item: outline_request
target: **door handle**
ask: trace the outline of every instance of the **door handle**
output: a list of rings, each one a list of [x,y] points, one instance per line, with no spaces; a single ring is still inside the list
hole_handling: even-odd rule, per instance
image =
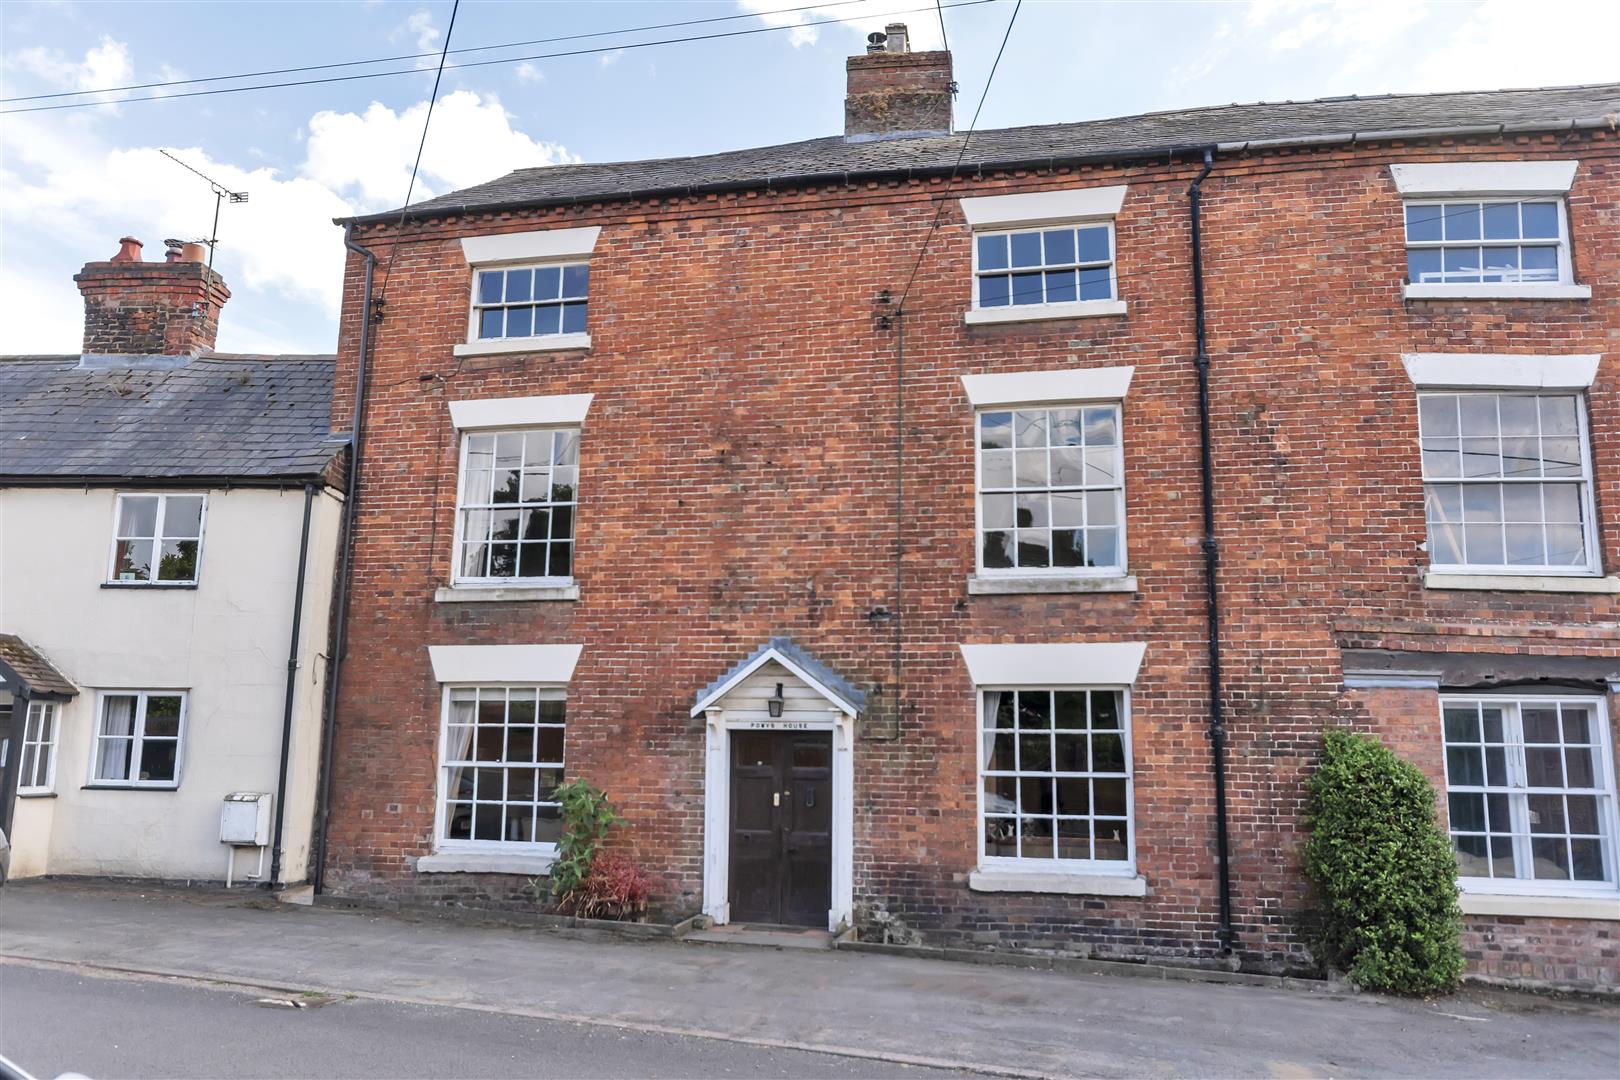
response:
[[[815,789],[811,788],[807,793],[807,797],[806,804],[807,808],[814,808],[815,804]]]
[[[780,807],[781,803],[781,792],[773,792],[773,807]]]

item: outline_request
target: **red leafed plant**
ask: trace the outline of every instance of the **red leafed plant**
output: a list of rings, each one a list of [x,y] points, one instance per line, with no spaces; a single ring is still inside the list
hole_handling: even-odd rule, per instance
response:
[[[559,899],[558,911],[583,918],[629,921],[641,921],[647,914],[651,882],[637,865],[624,856],[609,852],[601,852],[595,858],[588,873],[578,886]]]

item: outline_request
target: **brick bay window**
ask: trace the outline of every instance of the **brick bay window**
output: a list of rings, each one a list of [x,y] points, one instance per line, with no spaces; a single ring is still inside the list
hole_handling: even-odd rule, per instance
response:
[[[98,787],[151,788],[173,789],[179,787],[187,706],[187,693],[169,690],[106,691],[99,695],[89,786]]]
[[[1591,289],[1575,284],[1565,197],[1574,183],[1578,163],[1571,161],[1536,162],[1468,162],[1395,165],[1390,168],[1403,202],[1407,276],[1405,295],[1408,299],[1586,299]]]
[[[978,760],[978,868],[969,884],[976,890],[1144,895],[1145,883],[1137,876],[1130,693],[1145,647],[1129,643],[1057,644],[960,646],[977,691],[976,753]]]
[[[49,794],[54,787],[58,708],[55,702],[28,701],[23,726],[20,767],[17,790],[20,796]]]
[[[1135,581],[1127,576],[1122,402],[1133,368],[1098,369],[967,376],[962,381],[974,410],[975,498],[975,573],[968,585],[972,593],[1134,591]]]
[[[971,325],[1125,314],[1126,308],[1117,289],[1115,222],[1128,188],[1116,186],[961,199],[963,214],[972,232],[972,300],[964,320]]]
[[[158,587],[195,585],[198,580],[201,542],[207,497],[200,494],[119,494],[116,499],[113,547],[107,580],[109,585]]]
[[[463,253],[471,270],[471,291],[467,339],[452,350],[458,356],[589,348],[590,258],[601,230],[596,227],[492,235],[462,238]]]
[[[414,867],[418,873],[471,872],[543,874],[549,871],[560,832],[560,809],[554,793],[564,777],[567,688],[582,649],[573,645],[497,645],[489,646],[429,646],[429,659],[442,694],[437,757],[437,797],[432,852],[418,857]]]
[[[449,404],[453,425],[461,433],[450,587],[438,590],[439,601],[575,599],[578,594],[574,579],[576,514],[579,494],[581,428],[592,397],[588,394],[462,401]]]
[[[1442,696],[1441,705],[1449,827],[1458,861],[1460,883],[1466,892],[1617,897],[1615,780],[1605,704],[1600,696]]]

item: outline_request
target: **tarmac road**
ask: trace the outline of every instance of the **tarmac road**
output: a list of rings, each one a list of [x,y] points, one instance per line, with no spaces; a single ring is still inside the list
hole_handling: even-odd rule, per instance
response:
[[[291,1001],[285,993],[254,994],[182,980],[89,973],[17,963],[0,963],[0,1052],[40,1079],[71,1071],[95,1078],[376,1077],[730,1077],[927,1078],[971,1075],[840,1056],[477,1011],[372,1000],[305,998],[313,1007],[266,1006],[260,1000]]]

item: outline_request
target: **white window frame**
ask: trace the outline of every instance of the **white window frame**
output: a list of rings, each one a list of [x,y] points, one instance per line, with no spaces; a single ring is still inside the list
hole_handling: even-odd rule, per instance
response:
[[[578,423],[540,423],[514,427],[471,427],[457,430],[459,441],[451,574],[451,589],[552,588],[568,588],[574,586],[578,554],[578,526],[581,464],[575,463],[576,477],[573,506],[573,533],[570,538],[570,574],[565,576],[521,577],[468,577],[462,575],[464,527],[463,491],[470,440],[476,436],[541,432],[571,431],[575,434],[579,457],[583,457],[583,426]]]
[[[448,805],[452,800],[449,796],[449,780],[452,767],[448,755],[452,691],[464,690],[537,690],[537,700],[569,701],[565,686],[521,681],[497,682],[458,682],[441,684],[441,712],[436,752],[436,793],[433,850],[448,854],[489,855],[496,856],[529,855],[549,858],[555,855],[557,845],[551,842],[499,841],[448,838]],[[563,760],[557,767],[566,782],[568,723],[565,703],[563,730]],[[504,761],[497,763],[486,763],[483,767],[509,768]]]
[[[471,269],[471,279],[467,344],[511,351],[520,346],[543,349],[559,347],[552,343],[559,339],[575,342],[588,336],[590,309],[590,259],[567,258],[554,260],[493,263],[475,265]],[[556,268],[563,277],[571,267],[584,267],[588,273],[584,298],[562,298],[560,294],[557,300],[533,300],[493,304],[482,304],[479,297],[479,279],[483,273],[516,270],[536,270]],[[497,338],[484,338],[479,335],[481,311],[494,308],[555,306],[559,309],[559,328],[562,320],[562,308],[568,303],[584,303],[586,310],[587,330],[528,335],[521,337],[508,337],[504,334]]]
[[[963,217],[969,228],[972,251],[971,296],[963,321],[969,325],[1028,322],[1041,320],[1124,315],[1128,309],[1118,288],[1117,218],[1128,192],[1128,185],[1114,185],[965,198],[960,200]],[[981,236],[1106,225],[1109,239],[1110,299],[988,307],[980,307],[978,283],[981,271],[978,240]]]
[[[1494,291],[1533,294],[1550,287],[1574,285],[1567,207],[1564,196],[1526,194],[1498,196],[1459,195],[1406,197],[1402,206],[1403,250],[1408,253],[1414,250],[1445,250],[1449,248],[1477,248],[1533,246],[1554,247],[1557,253],[1557,281],[1447,282],[1412,282],[1408,276],[1406,283],[1408,296],[1415,296],[1432,291],[1437,295],[1452,293]],[[1413,241],[1407,237],[1407,211],[1415,207],[1436,207],[1457,203],[1475,203],[1485,205],[1521,204],[1527,202],[1554,203],[1558,224],[1558,235],[1555,242],[1539,239],[1489,240],[1485,239],[1449,241],[1445,240]]]
[[[1131,686],[1115,684],[1021,684],[974,685],[976,725],[973,732],[976,760],[976,843],[977,865],[986,874],[1028,874],[1066,876],[1135,878],[1137,871],[1137,836],[1139,824],[1135,805]],[[1111,860],[987,856],[985,852],[985,776],[988,763],[984,746],[986,726],[985,695],[990,693],[1018,691],[1111,692],[1120,694],[1120,719],[1125,768],[1126,819],[1128,834],[1128,857],[1125,861]]]
[[[106,689],[98,691],[91,735],[86,787],[121,789],[135,788],[161,790],[178,790],[183,778],[189,714],[189,691],[180,689]],[[139,779],[141,760],[146,740],[145,730],[148,700],[152,697],[179,697],[180,711],[176,738],[175,774],[172,781],[144,781]],[[102,741],[107,738],[124,738],[103,735],[103,728],[107,698],[133,695],[137,700],[131,733],[132,744],[128,778],[122,779],[98,779],[96,764]]]
[[[1548,389],[1420,386],[1418,390],[1418,445],[1420,476],[1424,497],[1425,543],[1433,547],[1428,537],[1428,488],[1430,484],[1458,484],[1464,487],[1483,484],[1548,483],[1546,478],[1498,478],[1428,477],[1423,462],[1422,398],[1428,395],[1570,397],[1575,399],[1582,472],[1580,478],[1555,478],[1554,483],[1568,483],[1576,486],[1582,514],[1583,535],[1587,558],[1586,566],[1437,563],[1431,550],[1428,572],[1433,575],[1454,575],[1462,577],[1543,577],[1587,578],[1602,576],[1596,517],[1594,470],[1586,395],[1574,389]]]
[[[60,710],[57,702],[28,700],[20,748],[19,795],[33,795],[48,794],[54,790],[60,723]],[[27,783],[31,763],[34,773],[38,774],[38,761],[41,754],[45,755],[45,776],[43,784]],[[41,731],[47,732],[42,738]]]
[[[986,228],[973,231],[973,289],[970,308],[977,313],[997,313],[1014,310],[1041,313],[1061,312],[1079,305],[1111,305],[1118,301],[1116,235],[1114,218],[1065,221],[1039,225]],[[1095,262],[1077,261],[1070,264],[1043,264],[1033,267],[1012,267],[1009,261],[1008,267],[988,269],[981,267],[979,241],[984,238],[1059,230],[1074,230],[1099,227],[1106,229],[1108,240],[1108,269],[1110,289],[1109,298],[1079,299],[1079,271],[1086,269],[1096,270],[1099,265]],[[982,276],[1015,275],[1019,273],[1044,273],[1050,270],[1074,269],[1077,273],[1077,296],[1075,300],[1016,305],[1010,301],[1005,305],[985,307],[981,305],[979,283]]]
[[[1602,882],[1525,878],[1458,876],[1459,886],[1464,892],[1526,896],[1583,897],[1612,897],[1620,895],[1620,815],[1616,806],[1615,766],[1606,699],[1601,694],[1449,693],[1440,695],[1437,717],[1445,782],[1444,797],[1453,792],[1445,753],[1444,714],[1448,705],[1511,704],[1512,709],[1504,709],[1504,740],[1511,746],[1511,725],[1521,725],[1524,705],[1572,704],[1590,707],[1597,732],[1597,788],[1572,790],[1599,793],[1605,866],[1611,880]],[[1463,786],[1459,793],[1506,793],[1514,800],[1514,834],[1529,833],[1528,823],[1519,820],[1528,811],[1523,799],[1529,794],[1567,794],[1572,788],[1532,789],[1525,786],[1520,766],[1509,754],[1506,763],[1511,789],[1493,788],[1486,785]],[[1515,837],[1515,863],[1520,863],[1520,844]],[[1452,839],[1448,803],[1447,839]],[[1523,746],[1521,726],[1517,745]]]
[[[584,264],[589,268],[601,228],[597,226],[482,235],[463,237],[460,244],[470,269],[468,281],[468,312],[466,340],[452,347],[455,356],[471,356],[590,348],[590,301],[595,282],[587,285],[586,299],[587,332],[552,334],[522,338],[481,339],[478,335],[478,273],[487,270],[501,270]]]
[[[208,493],[189,491],[130,491],[117,493],[114,501],[113,516],[106,577],[107,584],[121,587],[160,588],[189,587],[196,586],[200,580],[209,505]],[[202,504],[196,541],[197,549],[193,576],[188,579],[159,580],[156,576],[162,555],[161,548],[168,502],[171,497],[201,498]],[[118,549],[123,502],[127,498],[156,498],[159,502],[154,524],[152,577],[147,579],[123,579],[118,577]]]
[[[1127,510],[1128,504],[1125,470],[1125,443],[1123,399],[1105,399],[1101,400],[1074,400],[980,405],[974,409],[972,436],[974,448],[974,531],[973,538],[975,575],[980,578],[1015,580],[1026,579],[1123,578],[1129,575]],[[1118,518],[1118,565],[1106,567],[1051,566],[1047,567],[986,567],[984,563],[983,542],[984,532],[983,448],[980,432],[980,419],[985,413],[1069,409],[1103,408],[1108,407],[1114,409],[1116,431],[1115,462],[1118,478],[1117,514]],[[1013,436],[1014,467],[1016,476],[1016,432]],[[1050,485],[1045,490],[1049,496],[1053,489]],[[1049,524],[1047,528],[1049,535],[1054,527]],[[1095,490],[1081,487],[1080,491]]]

